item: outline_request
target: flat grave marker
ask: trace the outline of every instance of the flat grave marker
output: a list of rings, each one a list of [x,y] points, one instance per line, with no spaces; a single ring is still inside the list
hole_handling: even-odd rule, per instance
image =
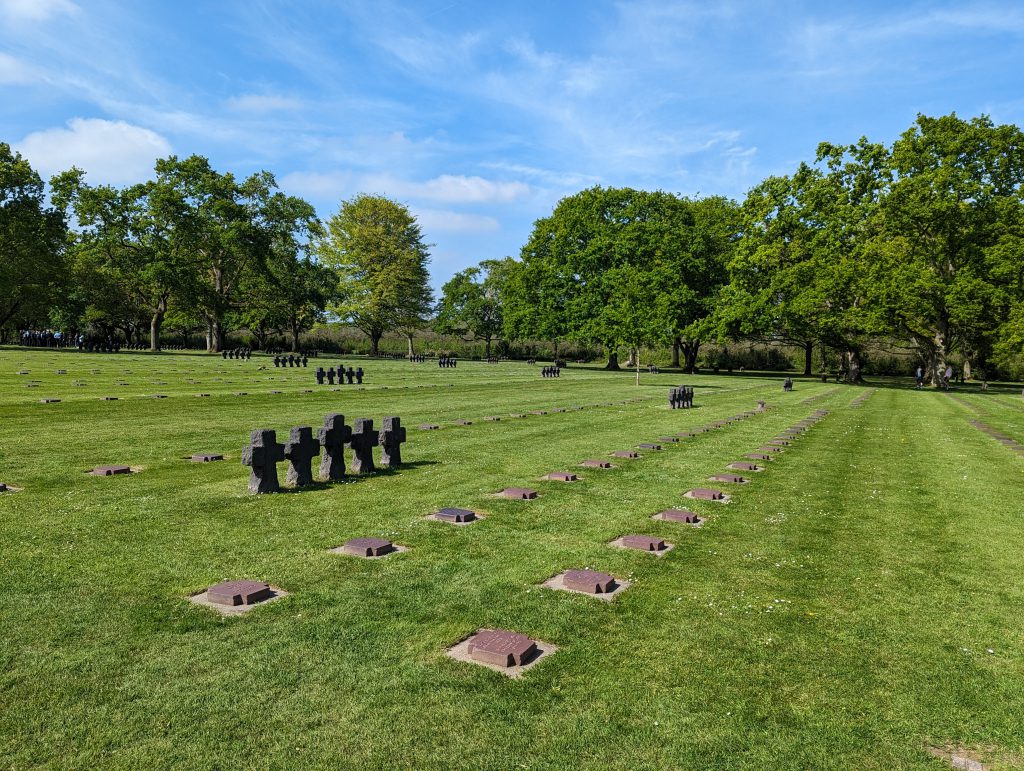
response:
[[[652,518],[664,521],[677,522],[699,526],[703,524],[704,520],[694,512],[684,509],[667,509],[655,514]]]
[[[552,472],[544,476],[544,479],[551,481],[570,482],[574,482],[579,480],[579,478],[576,474],[569,472]]]
[[[609,469],[614,467],[610,462],[598,459],[589,459],[583,461],[580,466],[587,468]]]
[[[467,525],[482,519],[472,510],[450,507],[448,508],[443,508],[432,514],[429,518],[455,525]]]
[[[728,500],[728,496],[721,490],[709,488],[693,488],[684,493],[684,497],[696,500],[723,502]]]
[[[408,550],[408,547],[400,546],[386,539],[374,537],[361,537],[348,540],[343,545],[330,550],[334,552],[369,559],[377,559]]]
[[[223,454],[207,453],[199,453],[191,455],[191,462],[200,462],[205,463],[225,460]]]
[[[529,500],[536,499],[538,495],[537,491],[529,488],[509,487],[502,490],[498,495],[504,498],[520,500]]]
[[[105,476],[124,475],[133,473],[131,466],[113,465],[96,466],[90,471],[90,475],[101,476]]]
[[[570,569],[552,577],[541,584],[542,587],[590,596],[609,602],[632,584],[628,581],[620,581],[610,574],[600,572],[587,569]]]
[[[471,636],[448,649],[447,655],[456,660],[481,665],[515,679],[547,657],[557,651],[557,646],[512,631],[499,629],[480,629]]]
[[[646,535],[630,534],[618,538],[609,543],[614,547],[641,551],[652,554],[659,557],[664,555],[674,547],[674,544],[669,543],[658,537]]]
[[[708,480],[713,481],[734,484],[744,484],[750,481],[740,475],[727,473],[719,473],[710,476]]]
[[[225,616],[239,615],[248,611],[255,607],[278,599],[289,594],[279,588],[262,582],[247,580],[235,580],[222,582],[189,597],[189,601],[215,610]]]

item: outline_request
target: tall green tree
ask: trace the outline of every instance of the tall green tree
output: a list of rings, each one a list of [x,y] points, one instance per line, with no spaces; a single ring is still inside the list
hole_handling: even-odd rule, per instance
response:
[[[316,251],[321,263],[334,269],[339,276],[338,300],[332,308],[340,317],[350,322],[370,339],[372,354],[379,352],[379,342],[386,332],[402,329],[407,331],[425,323],[432,309],[433,299],[429,283],[429,245],[424,243],[421,227],[407,207],[382,196],[360,194],[341,204],[339,211],[328,220],[324,237],[317,240]]]
[[[77,218],[78,230],[75,253],[82,286],[89,289],[86,305],[92,306],[91,317],[97,319],[131,316],[133,307],[150,318],[150,349],[159,350],[162,326],[173,296],[193,295],[197,287],[195,265],[187,242],[178,236],[175,209],[167,199],[169,192],[154,181],[119,188],[87,185],[82,170],[74,169],[56,176],[53,181],[54,200],[74,211]]]
[[[712,310],[715,294],[726,279],[725,262],[736,236],[735,206],[720,198],[698,203],[666,193],[595,187],[561,200],[551,215],[538,220],[521,254],[521,264],[512,273],[506,312],[512,326],[521,336],[563,335],[583,343],[600,345],[608,351],[608,369],[618,369],[618,348],[686,340],[694,345],[694,358],[699,338],[697,323]]]
[[[1014,230],[1012,223],[1024,188],[1024,132],[1015,125],[996,125],[986,116],[964,120],[952,114],[935,118],[919,115],[914,125],[892,145],[889,161],[893,181],[881,207],[882,233],[876,248],[901,266],[901,283],[892,289],[900,304],[894,318],[902,331],[917,345],[934,382],[938,382],[952,352],[961,352],[968,358],[977,357],[999,325],[1000,278],[992,273],[1002,258],[1004,276],[1008,273],[1005,257],[1020,259],[1019,244],[1013,249]]]
[[[456,273],[442,288],[442,297],[438,304],[434,327],[439,334],[457,336],[467,342],[482,340],[485,345],[485,354],[488,359],[491,355],[492,342],[501,336],[504,325],[504,289],[507,282],[511,258],[503,260],[485,260],[478,265]]]
[[[44,185],[39,175],[21,155],[12,151],[8,144],[0,142],[0,330],[13,320],[21,319],[28,323],[42,324],[48,320],[51,310],[59,301],[67,287],[70,278],[66,244],[67,230],[63,212],[46,204]]]

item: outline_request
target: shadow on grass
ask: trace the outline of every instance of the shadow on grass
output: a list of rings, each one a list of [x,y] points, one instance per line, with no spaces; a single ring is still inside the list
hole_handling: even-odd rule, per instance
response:
[[[424,460],[402,463],[398,469],[386,468],[379,468],[368,474],[353,474],[347,473],[342,479],[329,481],[315,480],[312,484],[297,487],[281,486],[278,493],[294,494],[329,489],[336,487],[357,484],[377,478],[397,476],[401,474],[403,470],[410,470],[424,466],[439,465],[440,461]]]

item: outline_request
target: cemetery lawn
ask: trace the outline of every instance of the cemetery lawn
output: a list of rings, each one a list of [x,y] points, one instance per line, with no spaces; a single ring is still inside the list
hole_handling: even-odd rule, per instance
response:
[[[312,368],[275,370],[264,356],[245,363],[192,354],[95,355],[3,349],[0,360],[0,481],[23,489],[0,495],[0,767],[438,768],[949,768],[927,750],[964,748],[998,767],[1024,763],[1024,458],[968,424],[977,418],[1024,443],[1024,404],[1012,391],[960,389],[964,402],[889,381],[855,409],[850,403],[868,390],[798,379],[793,393],[782,394],[781,377],[642,375],[571,366],[556,380],[523,363],[414,364],[363,360],[365,389],[316,387]],[[252,496],[239,457],[251,429],[320,425],[328,411],[355,418],[399,415],[409,432],[401,471],[274,495]],[[445,656],[446,649],[481,627],[507,628],[559,646],[519,680]],[[819,407],[831,412],[723,505],[681,497]],[[215,582],[243,578],[267,581],[290,595],[227,619],[186,599]],[[601,470],[579,468],[578,463],[752,409],[762,397],[770,411]],[[537,587],[558,572],[587,566],[633,582],[613,603]],[[328,552],[356,536],[383,536],[410,550],[371,562]],[[662,558],[606,545],[629,533],[653,534],[676,545]],[[445,505],[474,509],[487,518],[466,528],[423,518]],[[702,528],[650,519],[660,509],[686,506],[708,517]],[[668,410],[666,391],[681,382],[696,386],[696,410]],[[492,498],[505,486],[535,487],[542,495],[532,502]],[[132,476],[98,478],[84,472],[103,463],[138,467]],[[565,484],[540,480],[550,471],[579,471],[583,481]],[[226,462],[197,464],[185,458],[200,451],[225,453]],[[577,405],[587,409],[512,419],[509,414]]]

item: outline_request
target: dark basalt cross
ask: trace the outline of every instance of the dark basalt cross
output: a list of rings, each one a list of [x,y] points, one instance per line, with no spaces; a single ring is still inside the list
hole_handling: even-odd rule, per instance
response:
[[[290,462],[286,474],[286,483],[297,486],[304,486],[313,484],[311,464],[313,458],[319,455],[320,446],[318,440],[314,439],[311,427],[305,426],[301,427],[293,427],[290,432],[289,440],[284,446],[284,457]]]
[[[353,452],[353,458],[351,466],[352,472],[356,474],[366,474],[374,472],[373,449],[379,442],[379,435],[374,431],[372,419],[361,418],[356,420],[354,426],[350,440],[350,445]]]
[[[400,417],[384,417],[383,422],[383,427],[380,431],[378,439],[382,449],[381,456],[381,467],[386,468],[397,468],[402,464],[401,453],[401,443],[406,442],[406,429],[400,425]]]
[[[327,480],[339,480],[345,475],[344,447],[350,441],[352,433],[351,428],[345,424],[343,414],[331,414],[325,417],[324,426],[318,429],[318,439],[323,451],[319,471],[320,477]]]
[[[284,446],[276,441],[276,432],[272,430],[259,429],[252,432],[250,446],[243,449],[241,463],[252,468],[249,483],[249,488],[252,492],[261,494],[277,492],[280,488],[275,464],[284,460]]]

